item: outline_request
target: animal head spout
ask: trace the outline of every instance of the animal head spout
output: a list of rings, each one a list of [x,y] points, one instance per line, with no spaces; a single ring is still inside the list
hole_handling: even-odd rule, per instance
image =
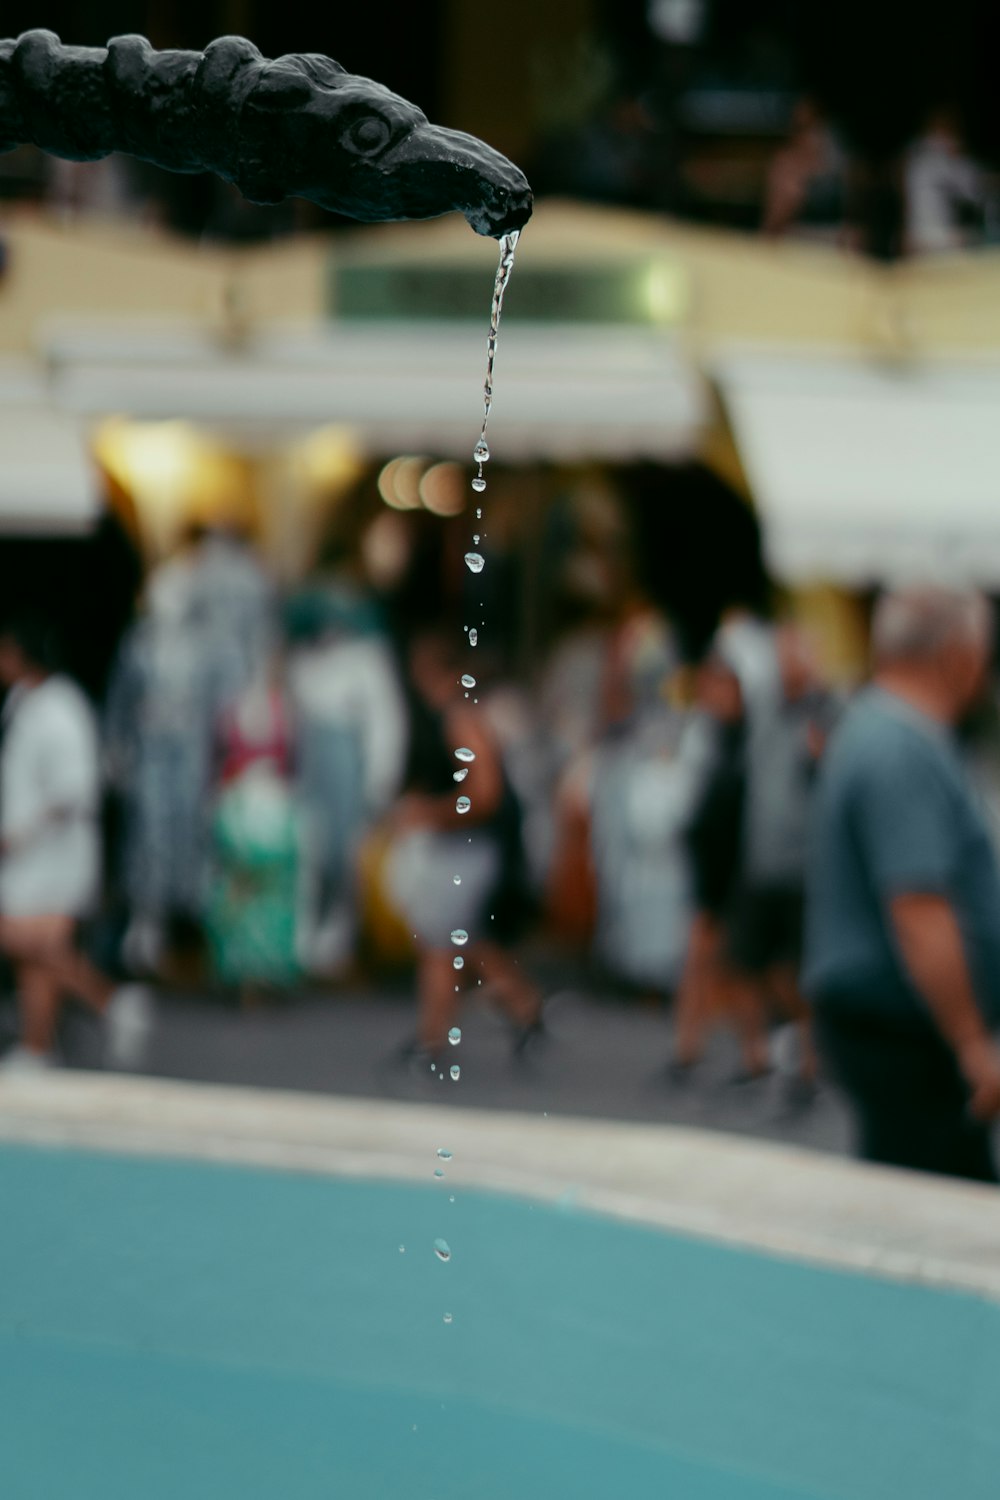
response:
[[[523,226],[531,212],[532,196],[525,176],[504,157],[474,137],[431,125],[421,110],[374,81],[345,73],[326,59],[287,56],[267,65],[245,102],[242,117],[239,186],[249,197],[265,202],[296,192],[334,211],[367,221],[425,218],[460,210],[478,233],[496,236]]]

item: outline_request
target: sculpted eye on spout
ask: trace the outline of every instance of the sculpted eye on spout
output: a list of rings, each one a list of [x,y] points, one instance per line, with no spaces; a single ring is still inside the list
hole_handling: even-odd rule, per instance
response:
[[[511,162],[472,136],[431,125],[419,109],[372,80],[349,74],[335,61],[316,54],[288,55],[270,62],[245,38],[223,37],[202,52],[155,51],[142,36],[114,37],[105,48],[65,47],[52,32],[37,30],[0,42],[0,153],[28,143],[71,160],[94,160],[118,150],[178,172],[211,171],[236,185],[251,202],[272,203],[289,196],[303,196],[330,210],[369,222],[430,217],[459,210],[477,232],[496,237],[522,227],[531,214],[532,196],[525,177]]]

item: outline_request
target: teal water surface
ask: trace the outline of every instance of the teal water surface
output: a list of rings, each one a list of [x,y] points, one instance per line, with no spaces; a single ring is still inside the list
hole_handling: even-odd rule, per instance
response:
[[[1000,1307],[972,1297],[829,1272],[554,1207],[460,1189],[429,1179],[425,1188],[248,1169],[27,1148],[0,1148],[0,1492],[6,1500],[387,1500],[588,1500],[619,1495],[637,1500],[944,1500],[995,1500],[1000,1490]],[[454,1253],[444,1265],[432,1248],[442,1235]]]

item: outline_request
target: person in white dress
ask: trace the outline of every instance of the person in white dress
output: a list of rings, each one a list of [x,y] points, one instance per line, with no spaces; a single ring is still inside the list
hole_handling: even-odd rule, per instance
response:
[[[89,962],[77,946],[77,926],[93,911],[99,894],[101,857],[99,823],[100,785],[99,745],[95,716],[82,691],[67,677],[50,669],[51,658],[45,628],[27,622],[0,629],[0,688],[5,688],[0,741],[0,944],[15,976],[20,1019],[20,1042],[0,1063],[4,1071],[35,1071],[51,1062],[61,1005],[72,994],[109,1019],[109,1058],[120,1066],[134,1064],[145,1037],[148,1000],[135,986],[119,990]]]

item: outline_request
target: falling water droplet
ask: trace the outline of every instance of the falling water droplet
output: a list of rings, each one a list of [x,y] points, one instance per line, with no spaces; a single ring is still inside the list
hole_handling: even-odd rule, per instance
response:
[[[473,647],[477,646],[478,642],[478,631],[474,628],[469,629],[469,644]]]
[[[474,751],[466,747],[458,747],[454,752],[455,758],[464,763],[471,763],[475,761],[476,755]]]
[[[441,1179],[445,1176],[443,1169],[439,1168],[435,1168],[433,1174],[436,1178]]]
[[[405,1254],[405,1245],[400,1244],[398,1248],[400,1254]]]
[[[450,935],[452,943],[456,946],[460,947],[465,945],[468,940],[468,932],[463,929],[459,928],[452,931]]]
[[[453,772],[453,780],[458,783],[460,783],[465,780],[468,774],[468,768],[462,768]]]
[[[453,1316],[450,1312],[446,1312],[443,1316],[443,1320],[445,1324],[451,1324],[453,1320]]]
[[[456,802],[456,812],[461,815],[467,814],[471,807],[471,800],[466,796],[460,796]]]
[[[454,1026],[448,1031],[448,1040],[451,1045],[456,1046],[461,1042],[462,1033],[460,1027]]]
[[[453,884],[456,886],[460,886],[462,883],[462,877],[456,874],[453,878]]]
[[[490,460],[490,451],[487,442],[482,438],[479,439],[473,452],[473,460],[481,464]]]
[[[434,1242],[434,1254],[443,1262],[448,1262],[451,1257],[451,1251],[447,1241],[442,1238],[437,1238]]]
[[[474,544],[478,546],[480,540],[480,536],[478,533],[473,535]]]
[[[437,1156],[443,1160],[451,1160],[453,1155],[453,1154],[448,1148],[437,1148]]]
[[[456,1195],[453,1194],[449,1195],[449,1203],[454,1203],[455,1201],[455,1196]]]
[[[461,685],[466,688],[470,689],[476,687],[476,681],[475,677],[468,673],[464,673],[461,678]]]
[[[472,489],[479,494],[486,490],[486,480],[482,476],[478,475],[472,478],[471,485]]]
[[[452,1065],[450,1069],[450,1075],[453,1081],[458,1081],[461,1073],[461,1069],[459,1065]]]
[[[463,969],[465,961],[463,955],[456,955],[453,960],[453,967],[457,970]]]
[[[484,567],[484,558],[477,552],[470,552],[465,555],[465,562],[470,571],[476,574],[480,573]]]
[[[482,518],[482,509],[478,507],[476,509],[476,519],[478,520]]]

